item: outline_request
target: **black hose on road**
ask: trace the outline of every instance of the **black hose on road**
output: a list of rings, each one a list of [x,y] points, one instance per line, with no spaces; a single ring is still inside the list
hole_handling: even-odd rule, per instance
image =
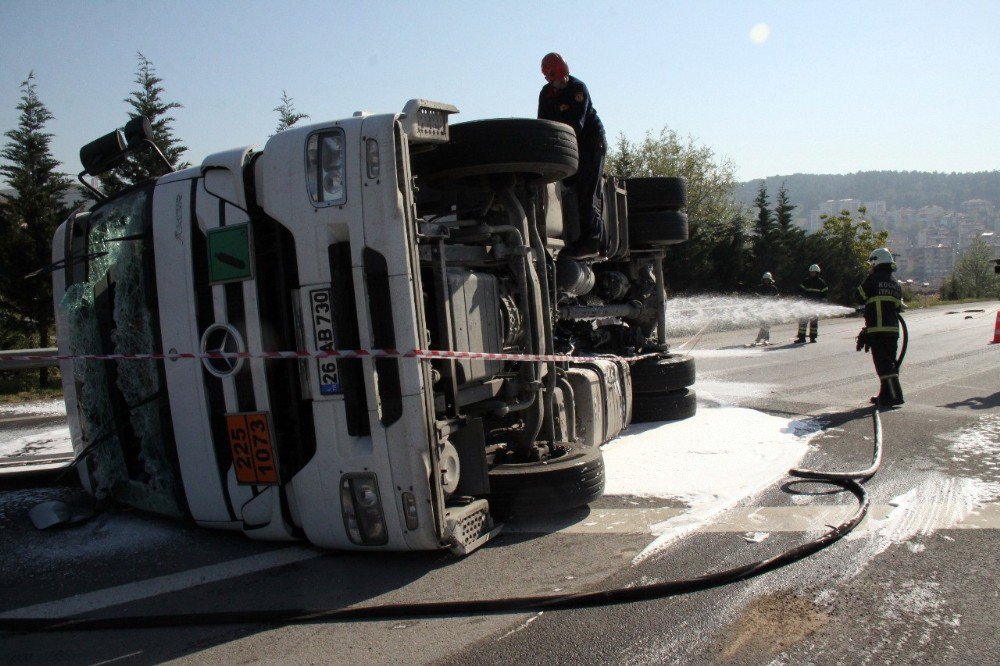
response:
[[[378,605],[336,609],[287,609],[205,612],[184,614],[82,618],[0,618],[0,631],[47,631],[111,630],[242,624],[300,624],[353,621],[367,621],[516,613],[574,609],[652,600],[700,591],[751,578],[805,558],[840,539],[861,522],[870,504],[863,486],[852,480],[830,480],[854,494],[859,501],[859,507],[853,516],[819,538],[772,557],[746,565],[690,579],[654,583],[640,586],[565,595],[541,595],[496,599],[482,599]]]
[[[877,404],[872,410],[874,441],[872,464],[867,469],[851,472],[824,472],[799,468],[789,469],[789,474],[798,478],[835,484],[855,495],[859,502],[857,510],[851,517],[816,539],[769,558],[726,570],[689,579],[661,582],[632,587],[571,594],[555,594],[493,599],[478,599],[392,604],[334,609],[274,609],[108,617],[0,618],[0,631],[65,631],[131,629],[242,624],[305,624],[316,623],[522,613],[594,607],[660,599],[704,590],[752,578],[800,560],[834,543],[855,528],[865,517],[871,501],[861,483],[873,476],[880,466],[882,454],[882,431]],[[904,342],[896,365],[901,364],[906,352],[908,338],[905,323],[900,316]]]
[[[0,618],[0,631],[65,631],[130,629],[243,624],[307,624],[314,623],[503,614],[585,608],[659,599],[700,591],[752,578],[800,560],[834,543],[855,528],[865,517],[870,503],[866,491],[858,480],[805,470],[792,470],[793,475],[835,484],[854,494],[860,504],[852,516],[818,538],[772,557],[726,570],[689,579],[661,582],[632,587],[571,594],[555,594],[493,599],[479,599],[378,605],[336,609],[282,609],[208,612],[138,616],[25,618]],[[876,427],[876,461],[881,456],[881,429]],[[876,409],[874,415],[877,424],[878,417]]]

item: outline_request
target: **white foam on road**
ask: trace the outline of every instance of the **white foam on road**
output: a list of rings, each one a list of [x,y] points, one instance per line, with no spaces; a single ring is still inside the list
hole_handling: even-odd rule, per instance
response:
[[[71,437],[67,425],[56,428],[50,428],[40,431],[18,436],[6,441],[0,439],[0,458],[8,459],[29,456],[36,456],[44,454],[60,454],[73,455]]]
[[[6,417],[37,416],[56,416],[65,415],[66,413],[64,400],[60,398],[56,400],[50,400],[34,401],[11,403],[0,403],[0,420]]]
[[[1000,466],[1000,415],[986,414],[980,418],[976,424],[953,433],[939,435],[939,438],[952,443],[949,448],[953,452],[952,461],[965,463],[972,459],[978,459],[978,463],[996,471]]]
[[[821,429],[812,421],[786,419],[743,408],[724,406],[710,409],[702,408],[690,419],[664,424],[632,428],[629,433],[604,447],[606,471],[606,494],[678,499],[688,505],[688,511],[652,526],[652,532],[657,538],[634,559],[637,563],[660,551],[677,539],[703,526],[714,517],[744,498],[760,492],[787,475],[787,471],[798,464],[809,449],[809,439]]]

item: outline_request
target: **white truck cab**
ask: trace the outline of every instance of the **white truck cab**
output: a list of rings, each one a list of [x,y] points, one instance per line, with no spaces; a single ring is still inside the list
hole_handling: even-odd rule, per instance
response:
[[[189,517],[205,527],[239,530],[259,539],[303,539],[324,548],[471,551],[491,537],[503,516],[580,507],[602,495],[604,474],[600,445],[619,435],[638,404],[649,420],[684,417],[694,410],[692,361],[669,353],[664,341],[661,247],[687,237],[682,196],[647,183],[639,243],[631,243],[624,184],[609,179],[607,223],[614,229],[612,248],[594,262],[558,258],[575,227],[572,210],[563,211],[560,181],[576,171],[576,144],[572,129],[549,121],[510,119],[448,126],[453,105],[411,99],[401,113],[369,114],[289,129],[270,138],[262,150],[246,147],[210,155],[200,165],[145,181],[70,217],[54,235],[53,258],[65,268],[53,276],[60,353],[77,357],[61,363],[67,411],[82,482],[89,492],[157,513]],[[86,173],[102,173],[149,140],[138,119],[81,150]],[[429,360],[413,350],[442,352]]]

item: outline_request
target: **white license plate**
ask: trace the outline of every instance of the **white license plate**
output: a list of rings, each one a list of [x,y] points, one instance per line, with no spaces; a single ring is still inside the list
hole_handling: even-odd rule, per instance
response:
[[[317,289],[309,292],[315,346],[318,351],[330,351],[336,349],[332,323],[334,315],[330,289]],[[342,393],[336,359],[332,357],[316,358],[320,395],[336,395]]]

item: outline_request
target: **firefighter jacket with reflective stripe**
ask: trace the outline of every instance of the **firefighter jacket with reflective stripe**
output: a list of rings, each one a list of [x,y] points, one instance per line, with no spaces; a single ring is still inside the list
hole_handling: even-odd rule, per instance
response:
[[[858,288],[859,300],[865,304],[865,310],[866,332],[871,333],[890,333],[898,335],[899,331],[898,313],[903,309],[902,292],[901,288],[888,266],[883,265],[875,268]]]
[[[828,289],[827,285],[823,279],[818,275],[809,275],[800,285],[800,290],[805,297],[814,300],[825,300]]]

